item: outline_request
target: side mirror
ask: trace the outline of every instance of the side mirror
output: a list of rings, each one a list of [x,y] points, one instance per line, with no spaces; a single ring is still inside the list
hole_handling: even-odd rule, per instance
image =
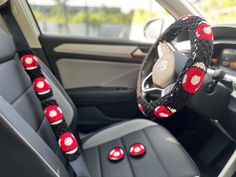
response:
[[[158,19],[153,19],[147,22],[145,26],[144,27],[144,36],[149,40],[155,41],[161,34],[163,30],[164,24],[164,19],[156,18]]]

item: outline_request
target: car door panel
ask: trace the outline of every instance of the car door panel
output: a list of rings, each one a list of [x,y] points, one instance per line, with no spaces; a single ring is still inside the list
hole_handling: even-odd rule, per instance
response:
[[[75,104],[79,114],[78,123],[81,131],[91,131],[109,124],[111,124],[121,120],[131,119],[140,115],[137,109],[136,96],[136,84],[138,74],[142,60],[149,48],[149,44],[140,44],[131,42],[106,40],[101,41],[96,39],[89,39],[65,37],[49,35],[41,35],[39,38],[50,64],[52,69]]]
[[[122,87],[133,88],[136,86],[137,74],[138,74],[140,65],[131,63],[112,62],[96,61],[89,60],[73,59],[59,59],[56,63],[58,70],[63,86],[67,89],[85,87],[95,86],[112,87]]]

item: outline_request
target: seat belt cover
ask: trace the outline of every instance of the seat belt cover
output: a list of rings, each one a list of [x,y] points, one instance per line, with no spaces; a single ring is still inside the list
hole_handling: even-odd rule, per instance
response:
[[[58,142],[60,148],[63,153],[68,160],[71,161],[75,160],[80,154],[81,150],[79,146],[79,144],[76,138],[73,134],[66,122],[64,117],[63,112],[60,107],[57,103],[55,99],[51,98],[53,97],[53,92],[51,88],[51,86],[49,82],[46,78],[40,67],[38,59],[31,51],[22,51],[18,53],[21,60],[21,63],[29,77],[33,85],[34,90],[37,96],[41,103],[44,113],[44,114],[50,125],[53,131]]]

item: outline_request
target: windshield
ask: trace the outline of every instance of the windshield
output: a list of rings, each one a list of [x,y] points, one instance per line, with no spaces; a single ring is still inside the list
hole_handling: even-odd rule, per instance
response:
[[[199,10],[199,11],[206,19],[208,21],[212,24],[210,25],[225,24],[236,24],[236,0],[189,0],[190,3],[194,5],[195,8]]]

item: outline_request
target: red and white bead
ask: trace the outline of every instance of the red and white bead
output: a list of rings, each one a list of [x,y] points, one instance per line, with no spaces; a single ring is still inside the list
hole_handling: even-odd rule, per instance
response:
[[[67,154],[74,154],[78,149],[78,144],[76,139],[72,133],[70,132],[66,132],[62,134],[59,139],[58,142],[61,149],[61,150]]]
[[[57,125],[62,122],[63,116],[63,115],[62,111],[60,107],[56,105],[50,105],[52,106],[47,106],[44,111],[44,113],[48,121],[51,125]]]
[[[36,69],[39,65],[38,59],[33,55],[31,54],[25,54],[27,55],[23,55],[21,58],[21,60],[23,67],[27,70],[31,70]]]
[[[138,104],[138,107],[139,111],[143,113],[143,108],[141,104]]]
[[[184,76],[182,83],[182,86],[185,91],[189,93],[195,93],[201,85],[204,79],[204,75],[205,75],[203,71],[200,69],[195,67],[191,67],[186,73]]]
[[[171,116],[173,113],[167,108],[163,105],[159,105],[161,106],[157,106],[154,110],[154,115],[158,118],[165,118]]]
[[[133,144],[130,149],[130,151],[129,149],[130,156],[135,157],[137,158],[142,157],[145,155],[146,151],[144,145],[140,143],[135,143],[137,144]]]
[[[202,22],[198,24],[196,28],[196,36],[200,39],[207,40],[212,42],[214,37],[213,38],[213,33],[211,28],[210,25],[205,22]]]
[[[186,20],[192,17],[192,15],[184,15],[186,16],[181,16],[180,19],[182,20]]]
[[[33,82],[33,84],[34,90],[38,93],[36,94],[43,95],[49,93],[51,89],[49,82],[44,78],[42,77],[38,77],[40,78],[36,78]]]
[[[108,157],[109,160],[115,162],[122,160],[124,157],[124,150],[120,147],[116,147],[114,148],[109,152]]]

